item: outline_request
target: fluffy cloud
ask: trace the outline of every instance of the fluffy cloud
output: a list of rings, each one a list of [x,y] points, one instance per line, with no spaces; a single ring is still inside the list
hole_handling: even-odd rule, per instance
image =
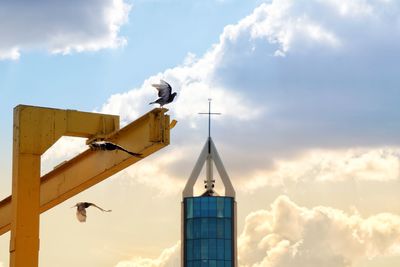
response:
[[[378,214],[364,219],[358,214],[349,215],[340,210],[322,206],[311,208],[302,207],[293,202],[287,196],[281,196],[276,199],[269,210],[262,210],[254,212],[247,216],[243,233],[239,237],[238,244],[240,265],[244,267],[268,267],[315,266],[350,267],[362,259],[371,259],[378,256],[387,255],[399,255],[400,235],[400,217],[396,215],[385,213]]]
[[[328,150],[324,151],[318,150],[308,151],[302,155],[290,160],[275,160],[270,169],[258,170],[254,170],[244,183],[240,182],[240,187],[252,191],[264,186],[284,186],[290,184],[324,182],[336,182],[355,181],[359,182],[368,181],[386,182],[399,180],[400,176],[400,153],[399,149],[381,148],[383,149],[360,149],[338,150]]]
[[[238,239],[239,267],[285,267],[300,266],[317,267],[321,266],[336,267],[350,267],[366,259],[372,259],[379,256],[400,255],[400,216],[388,213],[383,213],[364,218],[357,213],[347,214],[341,210],[323,206],[310,208],[302,207],[295,203],[285,196],[280,196],[272,204],[270,209],[253,212],[246,217],[244,228]],[[121,261],[115,267],[167,267],[180,265],[180,243],[163,251],[157,259],[135,258],[129,261]]]
[[[154,160],[143,160],[135,164],[134,167],[126,169],[120,173],[118,179],[120,179],[123,184],[134,186],[138,184],[147,186],[156,189],[159,196],[162,196],[174,194],[179,194],[184,186],[184,181],[180,177],[180,173],[173,170],[169,167],[171,165],[176,166],[186,164],[185,156],[187,152],[187,149],[175,149],[169,153],[162,153]],[[164,171],[168,169],[168,173]]]
[[[283,0],[261,5],[250,15],[234,25],[227,26],[221,35],[220,41],[215,47],[215,60],[213,78],[219,84],[231,90],[246,92],[246,98],[256,104],[265,106],[267,111],[257,123],[263,126],[255,131],[248,129],[238,130],[242,133],[264,137],[262,148],[276,152],[273,143],[281,146],[280,151],[297,150],[305,147],[384,145],[397,143],[396,133],[399,129],[394,122],[400,117],[399,110],[394,100],[400,96],[396,88],[400,84],[400,80],[394,71],[398,66],[398,59],[395,55],[399,45],[399,25],[391,22],[399,20],[399,14],[391,10],[398,10],[399,3],[391,1],[345,1],[310,1],[306,3],[290,0]]]
[[[41,169],[41,173],[42,175],[52,170],[56,166],[62,163],[63,161],[68,160],[82,152],[89,147],[86,144],[86,139],[82,138],[70,137],[62,137],[51,147],[42,155],[41,160],[42,164]]]
[[[122,261],[118,263],[115,267],[175,267],[180,265],[180,242],[177,243],[177,244],[170,248],[164,250],[161,254],[157,259],[141,258],[135,258],[129,261]]]
[[[130,5],[126,4],[124,0],[78,1],[56,1],[42,0],[33,2],[21,0],[4,2],[0,11],[0,34],[2,37],[2,41],[0,45],[0,59],[18,59],[21,52],[34,49],[43,49],[48,50],[53,53],[61,53],[66,54],[74,51],[78,52],[87,51],[95,51],[100,49],[117,47],[125,44],[126,40],[118,35],[120,27],[127,21]]]
[[[178,99],[171,107],[171,114],[180,120],[180,127],[193,126],[198,112],[206,109],[206,99],[211,96],[214,100],[214,110],[223,112],[223,120],[218,119],[214,134],[224,136],[222,143],[234,144],[233,156],[241,153],[246,149],[252,151],[251,160],[255,165],[260,164],[258,159],[285,155],[311,148],[332,148],[398,145],[397,133],[400,129],[396,122],[400,119],[400,111],[395,100],[400,97],[398,87],[400,79],[395,71],[398,67],[399,27],[394,21],[399,20],[399,2],[373,0],[367,1],[352,0],[346,2],[335,0],[326,1],[312,0],[305,4],[292,0],[281,0],[262,4],[248,16],[237,23],[226,26],[220,36],[219,42],[213,45],[201,58],[190,54],[183,64],[150,77],[141,87],[110,97],[101,111],[117,113],[128,120],[148,109],[147,103],[154,98],[150,83],[155,82],[161,77],[169,81],[178,92]],[[186,144],[193,142],[186,131]],[[237,134],[225,136],[228,131]]]
[[[184,60],[184,64],[171,69],[167,69],[165,72],[152,76],[145,81],[140,88],[135,88],[124,93],[112,95],[102,107],[100,112],[120,115],[124,123],[131,121],[136,118],[141,114],[149,110],[149,102],[157,98],[156,91],[151,85],[153,83],[158,83],[161,78],[169,82],[178,95],[171,112],[174,117],[185,122],[193,122],[193,117],[198,115],[196,111],[206,111],[208,98],[212,97],[214,105],[217,106],[219,111],[229,118],[244,121],[253,119],[262,113],[262,107],[253,107],[250,102],[245,100],[243,94],[225,89],[227,88],[216,86],[210,78],[213,70],[213,55],[211,53],[198,60],[192,58],[191,54]]]
[[[397,154],[400,113],[398,106],[400,78],[396,71],[399,67],[398,51],[400,44],[399,16],[400,3],[393,1],[369,0],[330,1],[311,0],[304,4],[294,0],[275,0],[261,5],[236,24],[225,26],[218,41],[200,58],[190,53],[182,64],[150,77],[139,87],[111,96],[99,111],[105,113],[120,114],[124,125],[150,109],[148,103],[156,98],[155,90],[150,85],[162,78],[167,80],[178,93],[177,100],[169,106],[171,115],[180,122],[173,131],[172,140],[173,145],[167,153],[178,160],[167,161],[156,156],[149,166],[143,165],[140,172],[128,170],[131,177],[146,177],[162,173],[164,185],[171,181],[184,180],[190,172],[188,157],[179,156],[199,153],[204,135],[196,128],[199,124],[198,112],[207,110],[207,98],[212,97],[214,110],[224,113],[215,122],[213,133],[216,143],[232,177],[246,177],[247,189],[252,190],[261,185],[280,185],[288,181],[329,181],[350,179],[384,181],[398,179],[398,158]],[[357,151],[359,147],[368,149]],[[243,181],[233,181],[239,185]]]

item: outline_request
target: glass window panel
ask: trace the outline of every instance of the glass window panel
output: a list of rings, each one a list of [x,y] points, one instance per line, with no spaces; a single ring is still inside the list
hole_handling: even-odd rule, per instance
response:
[[[217,259],[217,240],[215,239],[209,239],[209,259]]]
[[[217,210],[216,197],[210,197],[209,200],[209,216],[212,217],[216,217],[217,215]]]
[[[208,204],[209,200],[208,202],[209,197],[201,197],[201,217],[208,217]]]
[[[217,221],[217,238],[224,238],[224,219],[220,218],[218,218]]]
[[[208,238],[208,218],[201,218],[201,238]]]
[[[209,225],[208,226],[208,237],[211,238],[216,238],[217,236],[217,219],[215,218],[209,218],[208,221]]]
[[[232,261],[225,261],[225,267],[232,267]]]
[[[193,262],[193,267],[202,267],[200,265],[201,261],[199,260]]]
[[[225,198],[224,205],[224,216],[226,217],[230,217],[228,218],[232,217],[232,199],[230,198]]]
[[[206,260],[202,260],[201,263],[201,267],[208,267],[208,261]]]
[[[218,260],[217,263],[217,267],[226,267],[224,265],[224,261],[220,260]]]
[[[225,233],[224,235],[225,239],[230,239],[232,238],[231,234],[232,236],[232,231],[231,218],[226,218],[224,219],[225,221],[225,225],[224,229]]]
[[[186,261],[187,263],[187,265],[185,266],[189,267],[193,267],[193,261]]]
[[[192,218],[193,216],[193,198],[186,198],[186,218]]]
[[[224,258],[224,240],[222,239],[217,239],[217,259],[219,260],[223,260]],[[218,263],[217,264],[218,266]]]
[[[232,258],[232,253],[231,249],[232,249],[231,243],[232,245],[232,240],[225,240],[225,260],[231,260]]]
[[[193,219],[193,236],[196,240],[196,238],[200,238],[201,236],[201,219],[199,218],[195,218],[197,219]]]
[[[220,197],[217,197],[217,217],[218,217],[222,218],[224,215],[224,198]]]
[[[201,211],[200,198],[196,197],[197,198],[193,198],[193,217],[200,217],[201,213]]]
[[[193,219],[189,219],[187,220],[186,221],[186,239],[193,239]]]
[[[209,260],[209,267],[217,267],[217,265],[216,260]]]
[[[194,257],[192,257],[196,260],[200,260],[201,256],[200,258],[201,244],[200,239],[196,239],[195,241],[194,239],[193,254]]]
[[[201,259],[208,259],[208,239],[202,239],[201,242]]]
[[[186,242],[186,260],[193,260],[193,240],[189,240],[187,241]]]

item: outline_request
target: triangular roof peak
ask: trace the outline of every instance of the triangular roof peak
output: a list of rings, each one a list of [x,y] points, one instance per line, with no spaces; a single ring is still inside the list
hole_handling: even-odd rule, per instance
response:
[[[216,147],[211,137],[209,137],[202,150],[193,169],[188,181],[183,191],[183,198],[188,197],[194,196],[194,186],[202,170],[205,162],[207,170],[206,168],[207,178],[205,182],[206,186],[206,194],[211,195],[214,193],[213,189],[215,180],[213,178],[213,162],[219,174],[223,184],[225,188],[225,196],[235,197],[235,191],[228,175],[216,148]]]

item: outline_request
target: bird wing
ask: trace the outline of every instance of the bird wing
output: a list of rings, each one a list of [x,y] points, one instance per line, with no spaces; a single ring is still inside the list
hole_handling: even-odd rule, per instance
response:
[[[110,150],[108,151],[114,150],[119,148],[119,146],[111,142],[105,142],[104,145],[105,150]]]
[[[105,210],[93,203],[89,203],[92,204],[89,206],[93,206],[99,209],[104,212],[110,212],[113,210]]]
[[[78,208],[76,212],[76,216],[79,221],[81,222],[85,222],[86,220],[86,210],[84,209],[80,209]]]
[[[172,90],[172,87],[168,83],[161,79],[159,84],[152,84],[152,86],[156,88],[158,91],[158,95],[159,97],[164,99],[168,99],[171,94]]]

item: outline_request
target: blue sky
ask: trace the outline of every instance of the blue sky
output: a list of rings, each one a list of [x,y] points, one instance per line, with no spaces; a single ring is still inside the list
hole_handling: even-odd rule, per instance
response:
[[[139,85],[149,76],[181,63],[187,53],[191,52],[200,55],[204,53],[212,44],[218,41],[219,34],[225,25],[236,21],[251,11],[255,6],[257,1],[228,1],[224,3],[217,3],[213,1],[136,1],[132,3],[132,9],[129,21],[120,28],[120,35],[125,36],[129,45],[116,49],[105,49],[97,52],[75,53],[66,56],[49,54],[48,51],[36,50],[22,53],[21,57],[15,61],[6,60],[0,61],[0,70],[3,76],[1,86],[5,102],[2,106],[2,121],[10,122],[10,116],[5,116],[18,103],[90,109],[100,106],[111,94],[123,91]]]
[[[137,1],[132,4],[132,9],[129,21],[120,28],[120,35],[126,37],[129,45],[116,49],[107,49],[95,52],[75,53],[66,56],[50,54],[46,51],[34,51],[22,54],[18,61],[1,61],[2,87],[6,94],[4,99],[13,100],[13,104],[23,102],[40,103],[51,105],[74,105],[81,108],[89,109],[102,104],[111,94],[123,91],[141,84],[143,80],[153,74],[174,66],[182,62],[188,52],[202,55],[214,43],[218,41],[219,34],[225,25],[236,21],[251,11],[256,6],[255,1],[228,1],[224,3],[217,3],[213,1]],[[44,100],[42,94],[49,95]],[[81,97],[76,97],[78,91]]]
[[[138,1],[108,0],[80,2],[43,0],[34,5],[27,1],[17,1],[0,4],[0,32],[4,41],[0,44],[1,134],[1,169],[0,196],[5,197],[11,192],[11,158],[12,108],[18,104],[26,104],[119,114],[123,125],[150,109],[148,105],[156,96],[151,84],[162,78],[168,81],[178,93],[176,101],[169,106],[171,116],[179,121],[173,132],[170,146],[41,216],[41,261],[44,266],[62,266],[173,267],[179,260],[179,207],[181,192],[206,136],[205,119],[196,114],[207,109],[207,99],[212,96],[214,111],[224,113],[213,120],[213,137],[238,193],[239,213],[239,265],[243,267],[278,267],[308,266],[357,267],[398,266],[400,262],[400,209],[398,205],[400,185],[400,149],[398,135],[400,128],[399,87],[400,3],[388,0],[307,0],[237,1],[233,0],[183,1]],[[85,149],[81,142],[64,138],[42,156],[42,165],[45,170]],[[76,223],[69,207],[81,200],[99,202],[114,211],[105,217],[92,212],[86,225]],[[9,235],[0,237],[0,265],[8,261],[7,247]],[[77,257],[70,258],[54,248],[55,241]],[[86,235],[76,247],[71,248],[72,236],[81,236],[84,228]],[[130,202],[128,213],[117,207]],[[59,226],[69,230],[68,234],[58,232]]]
[[[109,96],[138,86],[149,76],[181,63],[189,52],[201,55],[209,49],[210,45],[217,42],[221,31],[225,25],[233,23],[250,12],[257,5],[257,1],[148,1],[127,1],[132,7],[128,22],[121,26],[119,34],[127,39],[128,45],[115,49],[106,49],[94,52],[74,53],[68,55],[52,54],[45,50],[40,49],[27,52],[23,51],[21,57],[17,60],[0,60],[0,71],[2,78],[0,82],[0,87],[2,92],[1,119],[4,125],[1,135],[1,145],[10,151],[11,147],[12,121],[12,108],[19,104],[23,104],[84,110],[90,111],[101,106]],[[9,157],[4,158],[2,153],[2,159],[10,165]]]

